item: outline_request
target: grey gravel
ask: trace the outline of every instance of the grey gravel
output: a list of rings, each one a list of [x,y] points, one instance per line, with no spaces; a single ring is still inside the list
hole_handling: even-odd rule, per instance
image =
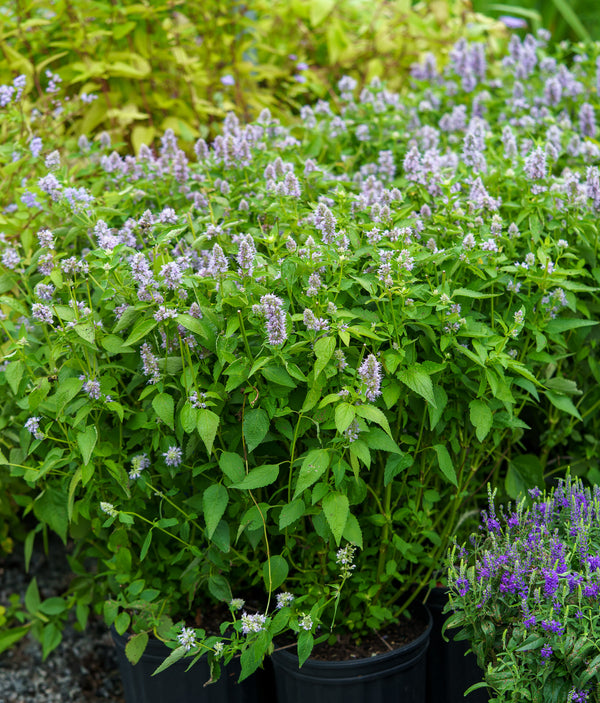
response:
[[[109,633],[101,620],[91,618],[85,632],[76,632],[70,624],[64,630],[62,643],[42,662],[41,645],[27,636],[10,649],[0,654],[0,703],[124,703],[123,692],[113,643]],[[43,598],[59,595],[64,592],[68,584],[69,572],[64,546],[59,541],[50,543],[47,557],[40,548],[34,550],[28,575],[25,571],[22,549],[17,545],[14,553],[0,561],[0,604],[7,605],[9,594],[19,593],[22,599],[32,576],[36,576],[39,589]]]

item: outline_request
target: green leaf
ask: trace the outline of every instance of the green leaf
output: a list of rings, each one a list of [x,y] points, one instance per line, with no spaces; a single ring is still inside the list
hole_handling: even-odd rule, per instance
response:
[[[211,595],[218,600],[224,602],[230,602],[232,598],[232,592],[228,581],[223,575],[217,574],[210,574],[208,581],[208,588]]]
[[[269,418],[265,410],[261,409],[254,409],[245,413],[243,421],[243,432],[246,443],[247,451],[250,453],[263,441],[269,430]]]
[[[342,535],[344,539],[362,549],[363,547],[363,538],[361,529],[357,518],[351,513],[349,513]]]
[[[41,602],[39,606],[39,610],[43,613],[50,616],[55,615],[61,614],[67,610],[67,604],[63,598],[59,597],[52,597]]]
[[[530,488],[541,487],[544,485],[543,469],[538,457],[531,454],[517,456],[510,460],[505,480],[505,487],[508,494],[512,499],[518,499],[525,495]]]
[[[262,571],[263,575],[263,579],[268,592],[271,593],[283,584],[288,575],[289,567],[287,562],[281,555],[275,555],[270,558],[270,560],[264,563]]]
[[[410,388],[413,391],[422,397],[435,408],[436,402],[433,390],[433,386],[431,378],[418,363],[413,365],[401,370],[397,374],[400,381]]]
[[[399,474],[414,463],[413,457],[409,454],[403,452],[399,455],[390,455],[387,459],[384,474],[384,485],[386,486]]]
[[[372,405],[359,405],[354,407],[356,415],[375,423],[379,424],[391,438],[391,430],[386,416],[380,409]]]
[[[56,393],[57,416],[60,416],[64,408],[80,391],[83,385],[83,380],[76,378],[69,378],[59,383],[59,387]]]
[[[0,653],[1,653],[9,649],[17,642],[27,634],[30,628],[30,624],[22,627],[5,629],[0,630]]]
[[[566,396],[557,393],[553,391],[545,391],[545,395],[556,408],[566,413],[575,417],[579,420],[583,419],[571,399]]]
[[[276,465],[265,465],[254,468],[248,473],[242,481],[232,486],[234,488],[242,490],[251,490],[267,486],[275,482],[279,473],[279,466],[275,464]]]
[[[451,457],[447,449],[444,445],[438,444],[433,446],[433,448],[436,452],[439,466],[444,475],[453,485],[458,486],[456,474]]]
[[[210,410],[206,409],[200,409],[198,412],[197,428],[200,436],[204,443],[208,454],[210,456],[213,447],[214,441],[220,421],[220,417]]]
[[[43,660],[59,645],[62,639],[62,631],[54,623],[50,623],[43,628],[43,634],[41,639],[42,647],[42,656]]]
[[[197,409],[192,406],[189,402],[186,402],[181,409],[179,418],[183,430],[188,434],[192,433],[197,428]]]
[[[223,473],[234,483],[239,483],[244,479],[245,473],[243,458],[239,455],[231,452],[222,452],[219,458],[219,465]]]
[[[5,370],[5,375],[13,394],[17,395],[20,382],[25,368],[23,362],[18,360],[9,363]]]
[[[316,358],[314,374],[315,380],[327,365],[335,350],[336,344],[335,338],[331,337],[322,337],[315,342],[314,347],[314,351]]]
[[[146,535],[140,553],[140,561],[144,560],[148,552],[152,539],[152,529],[150,529]]]
[[[470,415],[471,422],[476,429],[476,433],[477,439],[481,442],[483,441],[491,429],[493,422],[493,415],[487,403],[484,400],[476,399],[469,403]]]
[[[303,499],[295,499],[282,507],[279,517],[279,529],[282,530],[295,522],[304,515],[305,509],[305,505]]]
[[[29,584],[26,590],[25,597],[25,605],[29,613],[34,614],[37,612],[41,604],[41,600],[35,576]]]
[[[74,331],[84,340],[91,344],[95,344],[95,329],[92,323],[75,324]]]
[[[131,619],[129,614],[126,612],[120,612],[116,618],[114,624],[116,630],[118,634],[122,635],[126,632],[129,627]]]
[[[384,431],[377,427],[371,427],[368,432],[362,435],[368,447],[375,450],[398,454],[402,453],[399,447],[395,441],[387,435]]]
[[[130,346],[141,340],[143,338],[158,325],[157,321],[153,319],[146,319],[142,318],[136,322],[130,334],[125,342],[125,346]]]
[[[207,537],[211,539],[226,509],[229,498],[227,489],[221,484],[213,484],[204,491],[202,501],[205,520],[207,528]]]
[[[314,644],[314,638],[310,631],[301,631],[298,637],[297,652],[298,652],[299,668],[303,665],[309,657],[312,651]]]
[[[353,421],[355,417],[355,408],[359,406],[354,406],[349,403],[339,403],[335,409],[335,422],[338,433],[343,434]]]
[[[130,637],[125,647],[125,653],[127,658],[132,665],[134,665],[138,663],[146,648],[149,637],[146,632],[141,632]]]
[[[43,493],[33,502],[33,510],[35,515],[40,521],[45,523],[55,532],[59,535],[65,544],[66,540],[68,525],[68,494],[56,488],[45,488]]]
[[[83,432],[78,432],[76,436],[78,446],[81,452],[84,465],[89,465],[92,454],[97,442],[98,434],[96,427],[91,425],[86,427]]]
[[[331,492],[323,499],[322,504],[324,514],[338,546],[339,546],[349,513],[349,504],[348,497],[341,493],[335,492]]]
[[[160,673],[165,670],[178,661],[184,657],[186,653],[186,648],[182,645],[171,652],[167,658],[160,664],[152,674],[154,676]]]
[[[170,429],[174,430],[174,401],[172,396],[167,393],[161,393],[153,397],[152,402],[152,406],[157,415]],[[210,448],[208,452],[210,455]]]
[[[296,388],[297,384],[291,377],[284,367],[276,366],[278,367],[270,366],[262,368],[261,373],[266,380],[279,385],[292,388]]]
[[[438,424],[443,416],[444,411],[448,402],[448,397],[446,392],[442,386],[435,385],[433,388],[435,402],[435,406],[428,404],[427,408],[428,410],[430,421],[430,429],[433,430]]]
[[[323,474],[329,466],[330,458],[330,454],[328,450],[322,449],[317,449],[309,452],[304,459],[299,474],[294,493],[294,499],[298,498],[301,493],[315,483]]]

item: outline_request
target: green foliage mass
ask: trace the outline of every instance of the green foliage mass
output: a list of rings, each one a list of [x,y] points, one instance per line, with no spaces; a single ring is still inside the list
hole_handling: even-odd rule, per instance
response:
[[[124,138],[137,150],[169,128],[185,140],[206,135],[213,123],[231,109],[247,120],[268,106],[276,117],[297,108],[315,94],[324,97],[345,72],[364,82],[376,75],[385,76],[391,90],[403,85],[409,67],[423,51],[432,51],[440,58],[461,35],[481,39],[489,30],[499,38],[504,34],[500,24],[467,11],[465,2],[412,3],[408,0],[368,2],[359,0],[251,0],[247,2],[211,0],[124,3],[61,0],[50,6],[46,0],[19,2],[0,19],[0,48],[5,60],[0,63],[0,82],[8,83],[17,74],[26,74],[34,101],[44,95],[47,69],[59,74],[68,93],[96,93],[98,98],[71,128],[73,133],[90,135],[108,129],[116,142]]]

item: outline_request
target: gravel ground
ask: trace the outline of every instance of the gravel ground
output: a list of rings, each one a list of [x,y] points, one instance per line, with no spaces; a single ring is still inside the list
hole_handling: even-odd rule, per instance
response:
[[[68,626],[63,633],[63,641],[43,663],[40,644],[26,637],[10,649],[0,654],[0,703],[124,703],[123,692],[113,643],[109,633],[101,620],[90,620],[85,632],[81,633]],[[67,586],[69,573],[62,543],[51,543],[48,557],[40,551],[34,551],[31,562],[29,575],[25,573],[23,557],[18,552],[23,550],[17,544],[16,553],[0,561],[0,604],[7,604],[10,593],[19,593],[23,597],[31,576],[36,576],[39,589],[43,598],[61,594]]]

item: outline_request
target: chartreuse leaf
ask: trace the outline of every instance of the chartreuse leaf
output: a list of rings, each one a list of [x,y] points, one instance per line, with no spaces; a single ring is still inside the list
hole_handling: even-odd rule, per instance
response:
[[[323,498],[322,503],[323,511],[333,535],[337,545],[339,545],[345,528],[349,513],[349,504],[348,497],[341,493],[335,492],[331,492]]]
[[[207,528],[207,537],[211,539],[226,509],[229,498],[227,489],[221,484],[213,484],[204,491],[202,501],[205,520]]]
[[[328,468],[330,459],[330,455],[328,451],[324,449],[317,449],[309,452],[304,459],[300,470],[293,497],[295,499],[306,489],[315,483],[323,474]]]
[[[483,441],[491,429],[493,422],[493,416],[488,404],[483,400],[477,399],[469,402],[470,418],[471,422],[476,429],[476,433],[477,439],[481,442]]]
[[[27,634],[30,628],[30,625],[19,627],[0,630],[0,653],[6,651]]]
[[[324,337],[317,340],[314,345],[314,351],[316,358],[314,370],[314,377],[317,378],[327,365],[335,350],[336,344],[335,338],[331,337]]]

